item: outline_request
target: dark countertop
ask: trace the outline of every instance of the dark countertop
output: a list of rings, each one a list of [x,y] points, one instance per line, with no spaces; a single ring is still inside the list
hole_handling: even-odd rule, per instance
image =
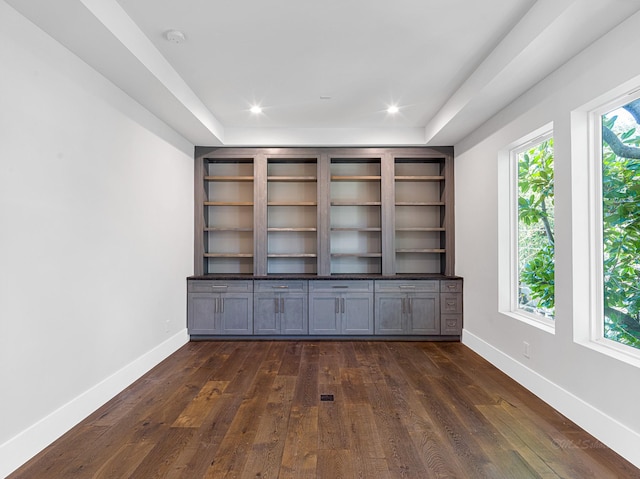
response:
[[[387,276],[379,274],[336,274],[329,276],[321,276],[310,274],[275,274],[264,276],[257,276],[246,274],[226,274],[213,274],[198,276],[189,276],[186,280],[402,280],[462,280],[462,277],[456,276],[446,276],[442,274],[402,274]]]

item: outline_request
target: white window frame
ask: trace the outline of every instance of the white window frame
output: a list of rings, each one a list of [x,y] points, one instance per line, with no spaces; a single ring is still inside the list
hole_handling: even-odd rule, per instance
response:
[[[555,321],[545,317],[520,309],[518,299],[519,283],[518,254],[518,217],[519,213],[518,200],[518,155],[545,141],[554,137],[553,124],[549,123],[514,142],[499,153],[499,194],[498,198],[499,232],[498,240],[499,256],[499,309],[501,313],[547,332],[555,334]]]
[[[589,163],[588,167],[589,179],[589,252],[590,256],[589,261],[590,266],[589,285],[590,292],[589,341],[598,350],[629,363],[640,366],[640,349],[635,348],[604,337],[604,295],[603,272],[603,254],[602,185],[602,116],[635,100],[640,98],[640,88],[616,97],[612,100],[606,102],[588,112]]]

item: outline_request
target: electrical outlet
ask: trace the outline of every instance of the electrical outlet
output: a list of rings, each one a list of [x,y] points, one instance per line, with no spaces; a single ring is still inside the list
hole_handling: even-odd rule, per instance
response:
[[[529,358],[530,358],[531,350],[529,342],[523,341],[523,353],[524,357]]]

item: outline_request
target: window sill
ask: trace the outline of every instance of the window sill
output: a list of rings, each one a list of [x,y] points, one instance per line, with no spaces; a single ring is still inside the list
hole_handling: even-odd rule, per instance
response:
[[[532,315],[531,316],[520,312],[508,311],[501,311],[501,313],[509,317],[517,320],[526,324],[537,328],[547,333],[555,335],[555,324],[549,320],[539,319]]]

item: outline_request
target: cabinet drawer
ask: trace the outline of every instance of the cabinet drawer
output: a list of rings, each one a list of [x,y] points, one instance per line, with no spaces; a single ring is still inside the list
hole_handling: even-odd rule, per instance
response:
[[[460,335],[462,331],[462,314],[442,314],[440,320],[441,318],[441,326],[440,335]]]
[[[308,282],[303,280],[295,281],[262,280],[258,280],[254,282],[254,291],[263,293],[266,292],[290,292],[303,293],[308,291]]]
[[[253,281],[249,280],[194,280],[192,281],[188,281],[188,292],[194,292],[210,293],[212,292],[221,293],[234,292],[232,293],[245,292],[253,292]]]
[[[333,293],[348,292],[373,292],[373,280],[348,280],[344,281],[336,280],[313,280],[309,282],[309,290],[312,292],[329,292]]]
[[[462,280],[444,280],[440,282],[440,291],[443,293],[462,293]]]
[[[439,292],[439,281],[415,280],[410,281],[394,280],[375,280],[375,292],[382,292]]]
[[[462,313],[462,294],[456,293],[440,293],[440,305],[442,314],[447,314]]]

